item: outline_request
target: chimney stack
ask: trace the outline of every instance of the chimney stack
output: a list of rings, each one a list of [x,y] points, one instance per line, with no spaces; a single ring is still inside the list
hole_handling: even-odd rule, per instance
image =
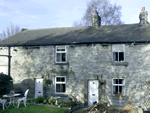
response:
[[[140,22],[139,24],[142,25],[148,25],[149,24],[147,20],[149,19],[147,19],[148,15],[147,11],[145,11],[145,7],[142,7],[142,9],[139,16]]]
[[[101,24],[101,17],[99,16],[97,11],[95,9],[94,14],[92,17],[92,26],[99,28]]]

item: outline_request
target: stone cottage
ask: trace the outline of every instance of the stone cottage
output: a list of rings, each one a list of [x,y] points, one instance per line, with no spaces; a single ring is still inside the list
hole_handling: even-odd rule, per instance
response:
[[[147,86],[143,83],[150,80],[150,27],[147,18],[148,13],[143,7],[139,17],[140,22],[135,24],[113,25],[101,25],[101,19],[97,12],[95,11],[92,17],[92,26],[84,27],[65,27],[59,28],[37,29],[29,30],[25,29],[18,33],[1,41],[0,42],[0,71],[7,74],[13,78],[14,88],[20,88],[23,92],[28,88],[30,89],[28,97],[35,98],[40,95],[44,96],[45,98],[49,98],[52,96],[60,96],[62,100],[67,100],[73,96],[84,105],[92,105],[98,102],[102,98],[109,103],[110,106],[125,106],[129,101],[134,106],[145,106],[145,99],[147,96],[145,93]],[[48,79],[51,81],[49,85],[43,85],[44,79]]]

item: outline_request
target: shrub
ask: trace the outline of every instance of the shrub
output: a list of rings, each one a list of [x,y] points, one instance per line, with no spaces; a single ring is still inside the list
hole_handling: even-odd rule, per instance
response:
[[[9,80],[14,80],[10,77],[12,76],[9,76],[3,73],[0,73],[0,95],[3,95],[9,93],[10,91],[13,87],[13,82]]]
[[[53,97],[52,95],[48,101],[49,104],[54,105],[53,102]]]
[[[76,102],[68,101],[70,102],[66,101],[58,101],[58,105],[59,104],[64,107],[68,106],[66,107],[72,107],[77,105],[77,103]]]
[[[43,103],[46,104],[48,101],[48,99],[44,99]]]
[[[31,102],[32,103],[37,102],[37,100],[36,99],[32,99]]]
[[[36,103],[42,103],[44,101],[44,97],[42,96],[38,96],[36,99]]]
[[[47,85],[52,83],[52,81],[48,79],[45,78],[43,82],[44,85]]]
[[[32,101],[31,100],[27,100],[27,103],[31,103]]]
[[[35,99],[31,99],[33,100],[27,100],[27,103],[33,103],[38,101]]]

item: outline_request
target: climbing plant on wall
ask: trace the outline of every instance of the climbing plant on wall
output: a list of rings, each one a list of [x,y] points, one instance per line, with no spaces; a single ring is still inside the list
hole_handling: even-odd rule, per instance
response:
[[[144,81],[144,85],[148,86],[147,87],[144,93],[145,97],[145,99],[144,104],[146,108],[150,108],[150,100],[149,102],[150,98],[149,96],[150,94],[150,81],[146,81],[145,83]]]
[[[0,73],[0,96],[10,92],[10,91],[13,86],[13,82],[10,80],[14,80],[10,77],[12,76],[9,76],[3,73]]]

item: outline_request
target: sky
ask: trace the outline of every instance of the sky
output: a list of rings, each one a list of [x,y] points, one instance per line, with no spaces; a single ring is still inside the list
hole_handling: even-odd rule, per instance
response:
[[[11,23],[20,27],[21,30],[22,28],[33,29],[52,28],[59,27],[72,27],[74,21],[78,21],[82,18],[84,13],[85,13],[87,6],[87,2],[90,2],[90,0],[0,0],[0,34],[4,29],[6,32],[7,27],[9,27]],[[116,3],[118,5],[122,6],[121,12],[122,14],[121,20],[126,24],[140,23],[139,22],[139,15],[143,6],[148,13],[149,15],[150,11],[150,0],[110,0],[111,5],[112,4]],[[148,20],[150,23],[150,16],[148,15]]]

